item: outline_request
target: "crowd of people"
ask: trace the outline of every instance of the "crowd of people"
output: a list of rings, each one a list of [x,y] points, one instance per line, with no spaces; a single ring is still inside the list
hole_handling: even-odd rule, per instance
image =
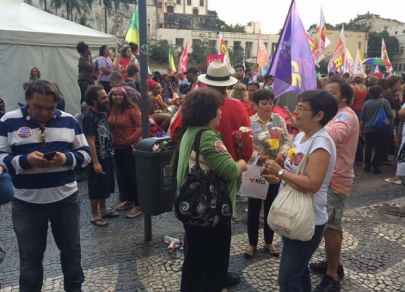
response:
[[[354,179],[353,163],[362,164],[366,172],[381,173],[381,164],[391,164],[387,154],[399,154],[396,177],[386,179],[387,183],[401,184],[405,171],[402,159],[405,151],[403,88],[402,78],[396,75],[367,77],[362,71],[350,76],[332,73],[319,79],[318,88],[301,93],[289,92],[277,97],[272,93],[274,76],[261,76],[241,65],[235,65],[235,77],[231,76],[225,63],[212,62],[204,75],[194,66],[172,75],[155,72],[145,80],[140,80],[137,55],[138,45],[130,43],[114,56],[106,45],[100,47],[98,60],[94,62],[88,45],[80,41],[77,45],[81,110],[74,117],[63,111],[63,96],[56,83],[45,80],[36,66],[30,70],[30,83],[24,85],[26,103],[18,110],[7,112],[0,102],[0,205],[9,202],[13,196],[12,220],[19,247],[20,261],[20,291],[41,291],[43,276],[42,260],[46,245],[47,228],[50,221],[54,239],[61,252],[65,291],[81,291],[84,276],[81,266],[79,197],[76,181],[82,177],[82,170],[87,169],[87,184],[91,210],[90,223],[100,227],[107,226],[109,219],[120,216],[120,211],[127,210],[126,217],[135,218],[143,213],[139,204],[135,160],[132,151],[142,139],[141,99],[140,84],[145,81],[148,88],[149,128],[151,137],[170,135],[171,140],[178,145],[179,155],[173,164],[178,186],[182,184],[195,160],[192,156],[196,134],[202,129],[206,129],[201,136],[200,153],[204,171],[212,171],[226,181],[232,204],[232,218],[236,218],[236,203],[247,201],[247,226],[248,242],[243,256],[247,259],[254,258],[258,247],[260,213],[263,204],[266,219],[273,201],[287,185],[299,191],[312,193],[315,224],[314,233],[310,241],[293,240],[283,235],[283,247],[280,252],[273,243],[274,231],[268,225],[264,226],[264,249],[273,257],[281,257],[278,282],[281,291],[311,291],[310,270],[325,275],[314,291],[340,291],[340,281],[345,276],[340,254],[342,239],[342,219],[346,200]],[[181,291],[218,291],[241,282],[238,273],[230,271],[229,263],[231,224],[209,228],[201,228],[184,223],[184,261],[182,271]],[[261,200],[241,191],[241,174],[253,165],[260,167],[260,174],[269,184]],[[381,109],[386,114],[386,121],[394,130],[389,133],[380,133],[373,125],[376,115]],[[311,258],[323,238],[325,242],[326,261],[310,264]],[[119,186],[121,202],[112,210],[107,208],[106,201],[115,189],[115,181]],[[277,147],[270,152],[269,141],[260,138],[277,128]],[[234,132],[243,128],[250,129],[243,143],[237,142]],[[303,159],[308,163],[303,173],[298,174],[297,170]],[[6,253],[0,248],[0,263]]]

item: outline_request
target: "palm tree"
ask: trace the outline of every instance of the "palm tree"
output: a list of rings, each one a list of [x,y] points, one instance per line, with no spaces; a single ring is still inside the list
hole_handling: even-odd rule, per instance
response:
[[[59,9],[60,8],[64,5],[66,8],[67,14],[66,19],[69,20],[73,21],[73,10],[76,10],[81,15],[82,11],[87,9],[87,7],[79,0],[51,0],[51,7],[55,9]],[[44,0],[42,1],[47,1],[45,0]]]

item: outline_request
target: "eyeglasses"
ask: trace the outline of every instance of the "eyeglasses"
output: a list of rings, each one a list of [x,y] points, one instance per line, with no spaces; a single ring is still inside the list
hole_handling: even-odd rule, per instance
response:
[[[38,142],[41,147],[45,147],[46,143],[45,138],[45,128],[40,128],[38,131]]]
[[[299,112],[306,111],[314,111],[311,109],[307,109],[301,105],[297,105],[296,107],[296,111],[301,111]]]

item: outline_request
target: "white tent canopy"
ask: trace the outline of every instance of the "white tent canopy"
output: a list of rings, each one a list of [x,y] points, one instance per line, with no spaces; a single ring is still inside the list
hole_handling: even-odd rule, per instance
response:
[[[73,114],[80,110],[80,90],[77,82],[78,72],[78,61],[79,55],[76,49],[76,44],[83,40],[91,49],[94,60],[98,55],[99,48],[102,44],[113,48],[118,44],[115,36],[109,35],[61,18],[24,3],[20,0],[1,0],[0,23],[0,96],[5,102],[7,111],[18,108],[18,102],[25,103],[22,84],[29,81],[29,74],[32,67],[37,67],[40,71],[43,78],[57,83],[65,99],[66,105],[65,110]]]

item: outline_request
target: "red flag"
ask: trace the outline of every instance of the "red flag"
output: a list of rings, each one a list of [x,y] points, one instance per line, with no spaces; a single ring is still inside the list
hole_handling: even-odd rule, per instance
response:
[[[187,42],[185,47],[179,60],[178,71],[181,72],[185,72],[187,70],[188,56],[188,42]]]
[[[388,62],[389,64],[390,62],[387,52],[387,49],[383,38],[382,40],[381,56],[381,60],[382,59]],[[387,72],[392,73],[393,70],[392,65],[388,65],[386,66]]]
[[[333,66],[336,66],[336,69],[340,69],[339,68],[344,66],[345,62],[345,54],[346,46],[345,41],[344,26],[343,26],[341,31],[339,40],[333,56],[332,56],[328,65],[328,71],[330,71]]]

